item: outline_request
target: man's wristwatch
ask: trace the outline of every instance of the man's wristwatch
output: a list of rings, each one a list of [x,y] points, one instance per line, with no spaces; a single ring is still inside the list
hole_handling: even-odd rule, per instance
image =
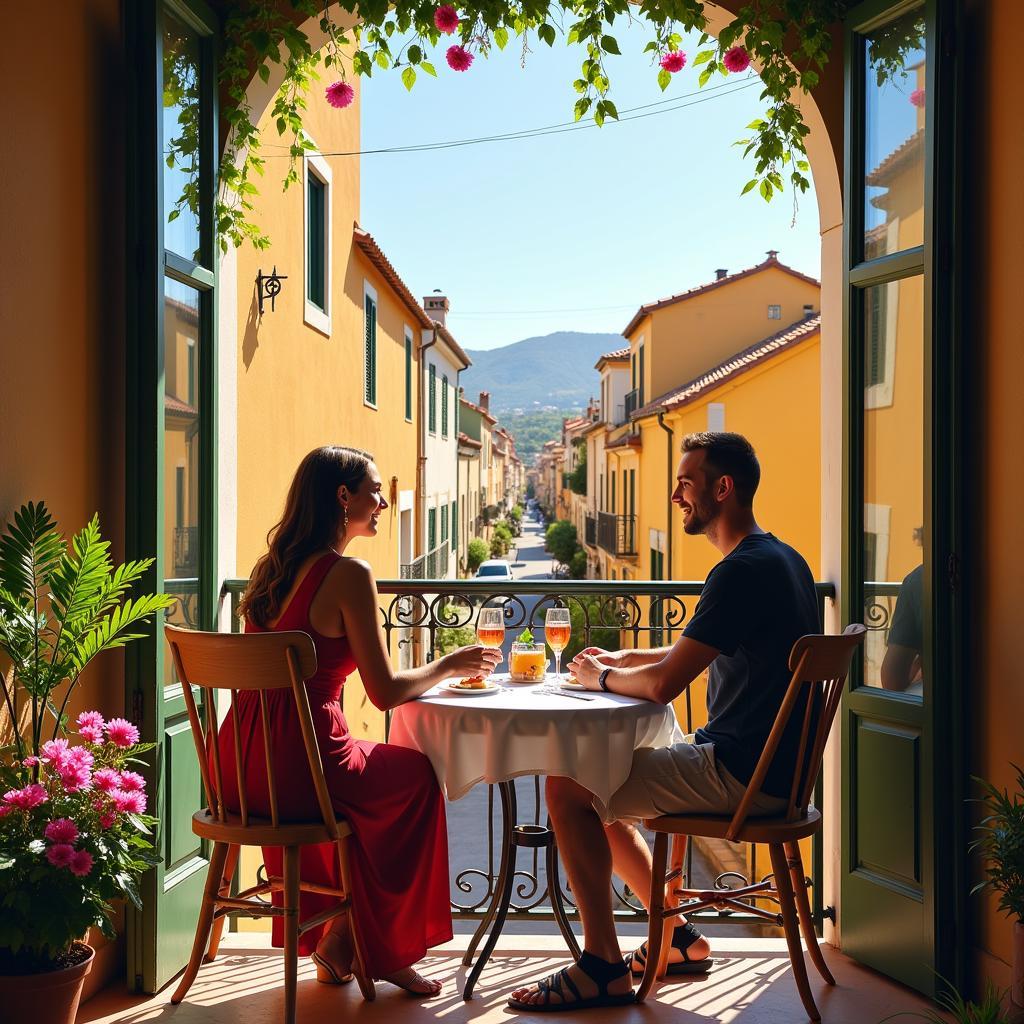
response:
[[[612,669],[609,667],[605,667],[600,673],[598,677],[598,682],[599,686],[602,691],[609,692],[607,684],[607,678]]]

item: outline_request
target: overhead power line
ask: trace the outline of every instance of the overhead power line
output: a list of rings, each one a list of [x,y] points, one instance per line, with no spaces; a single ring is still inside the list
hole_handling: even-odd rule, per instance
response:
[[[511,141],[592,129],[598,127],[594,120],[583,122],[567,122],[536,128],[498,134],[439,142],[385,147],[352,151],[310,151],[321,157],[351,157],[371,155],[434,151],[495,142]],[[758,76],[751,76],[739,83],[726,82],[721,85],[671,98],[624,109],[618,119],[608,118],[605,122],[605,126],[636,120],[667,113],[715,100],[762,84]],[[289,154],[266,154],[266,159],[285,158]]]

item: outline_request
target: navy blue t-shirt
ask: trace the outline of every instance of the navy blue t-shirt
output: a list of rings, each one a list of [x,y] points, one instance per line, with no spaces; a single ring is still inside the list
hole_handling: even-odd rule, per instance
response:
[[[814,581],[808,565],[798,552],[770,534],[750,534],[709,573],[695,612],[683,634],[721,652],[710,665],[707,695],[708,724],[697,731],[696,742],[714,744],[716,757],[737,780],[745,784],[750,781],[790,682],[789,654],[797,638],[821,631]],[[792,781],[805,705],[803,700],[795,707],[763,786],[763,792],[776,797],[788,797]]]

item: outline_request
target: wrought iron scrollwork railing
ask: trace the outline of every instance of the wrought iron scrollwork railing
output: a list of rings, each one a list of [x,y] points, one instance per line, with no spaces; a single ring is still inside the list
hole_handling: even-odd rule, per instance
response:
[[[462,580],[379,580],[380,613],[389,650],[396,659],[401,646],[415,636],[414,646],[430,661],[437,651],[439,631],[471,626],[481,605],[503,606],[506,629],[514,633],[527,626],[542,631],[547,608],[564,605],[571,609],[574,634],[585,644],[612,648],[649,646],[652,638],[671,645],[697,604],[703,583],[682,582],[526,580],[503,584],[476,578]],[[454,916],[476,918],[483,915],[497,884],[500,830],[494,825],[495,786],[487,786],[486,816],[478,825],[487,838],[485,863],[453,866],[452,891],[465,897],[451,900]],[[517,871],[510,917],[551,919],[551,911],[546,908],[548,879],[542,874],[542,858],[535,849],[527,866]],[[530,801],[520,799],[520,823],[544,824],[544,811],[539,777],[521,781],[533,795]],[[812,860],[812,909],[816,923],[820,925],[822,913],[819,882],[822,872],[821,844],[816,836]],[[618,916],[645,920],[643,908],[632,894],[618,887],[614,892]],[[752,923],[759,918],[726,910],[707,910],[693,916],[722,923]],[[246,580],[229,580],[224,585],[221,596],[230,598],[232,630],[238,628],[235,611]],[[721,871],[711,886],[724,892],[749,883],[739,871]],[[695,723],[689,688],[677,706],[681,727],[687,733],[694,731]],[[832,584],[816,584],[821,621],[826,601],[835,597]],[[746,859],[752,879],[757,874],[757,859],[753,852]],[[687,854],[686,873],[690,873],[692,849]],[[572,907],[571,894],[564,894],[564,901]],[[814,800],[820,809],[820,792]]]

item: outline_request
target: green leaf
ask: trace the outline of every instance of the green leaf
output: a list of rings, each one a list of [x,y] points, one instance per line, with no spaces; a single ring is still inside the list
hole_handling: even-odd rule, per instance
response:
[[[700,52],[694,57],[693,64],[694,67],[702,65],[711,60],[715,55],[715,50],[705,50]]]
[[[619,55],[621,54],[618,44],[614,37],[607,35],[603,35],[601,38],[601,46],[604,51],[610,54]]]
[[[592,102],[591,98],[587,97],[583,97],[576,102],[574,109],[575,120],[578,121],[586,114],[590,107]]]
[[[420,65],[421,70],[434,77],[437,77],[437,73],[435,67],[430,63],[424,60]]]
[[[268,64],[260,64],[257,69],[259,76],[264,83],[269,82],[270,72]]]
[[[402,72],[401,79],[407,90],[411,91],[416,80],[416,72],[414,68],[408,65]]]
[[[749,181],[745,185],[741,192],[741,196],[745,194],[757,186],[758,182],[758,178],[754,178]]]
[[[408,49],[407,53],[410,64],[417,65],[422,61],[422,49],[417,45],[413,44]]]
[[[663,91],[667,88],[671,81],[671,73],[665,69],[661,69],[658,74],[657,79],[658,84],[662,91]]]
[[[388,54],[383,49],[379,49],[376,53],[374,58],[379,67],[387,71],[391,66]]]
[[[508,31],[505,27],[501,26],[494,31],[493,38],[495,44],[501,51],[505,48],[509,40],[509,35]]]
[[[606,99],[603,101],[604,107],[604,111],[606,115],[618,120],[619,116],[615,104],[610,100]]]
[[[701,71],[698,81],[700,87],[703,87],[707,82],[716,69],[716,64],[712,63]]]
[[[556,32],[554,27],[547,23],[542,23],[537,29],[539,38],[549,46],[553,46],[556,40]]]

